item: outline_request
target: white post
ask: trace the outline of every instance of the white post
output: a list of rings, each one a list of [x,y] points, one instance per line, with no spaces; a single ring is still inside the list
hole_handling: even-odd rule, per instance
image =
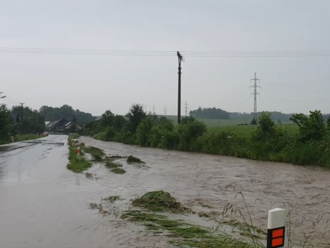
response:
[[[276,208],[271,210],[268,213],[268,221],[267,242],[267,248],[274,248],[283,247],[285,242],[285,225],[286,209]]]

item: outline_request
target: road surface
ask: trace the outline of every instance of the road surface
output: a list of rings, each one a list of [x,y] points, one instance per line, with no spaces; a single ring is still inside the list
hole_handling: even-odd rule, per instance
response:
[[[84,174],[76,174],[66,169],[68,150],[66,136],[58,136],[52,135],[42,139],[0,147],[0,248],[15,247],[34,248],[43,247],[77,247],[96,248],[107,247],[149,247],[148,243],[136,242],[137,235],[129,228],[118,228],[117,220],[104,219],[102,215],[89,209],[89,203],[99,202],[101,197],[107,194],[109,187],[106,183],[104,184],[87,179]]]

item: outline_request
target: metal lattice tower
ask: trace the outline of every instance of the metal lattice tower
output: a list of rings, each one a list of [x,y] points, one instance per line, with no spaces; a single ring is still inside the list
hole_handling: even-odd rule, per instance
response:
[[[254,95],[254,118],[256,121],[258,117],[257,114],[258,116],[257,107],[257,95],[261,95],[257,92],[257,88],[262,88],[257,84],[259,80],[260,83],[260,81],[257,77],[255,72],[255,76],[252,80],[251,78],[251,81],[254,81],[254,85],[252,86],[250,86],[250,88],[252,87],[254,88],[254,92],[250,94],[253,95]]]

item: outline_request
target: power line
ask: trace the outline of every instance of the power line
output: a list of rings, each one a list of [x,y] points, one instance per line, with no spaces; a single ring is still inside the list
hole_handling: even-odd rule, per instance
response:
[[[173,51],[141,50],[123,50],[89,49],[71,49],[49,48],[28,48],[6,47],[0,47],[0,53],[35,54],[42,54],[65,55],[94,55],[117,56],[137,56],[141,57],[146,56],[155,56],[159,57],[166,56],[176,56],[177,52]],[[227,52],[221,51],[182,51],[181,54],[185,57],[231,57],[235,58],[254,57],[258,58],[259,57],[326,57],[330,56],[330,51],[231,51]]]
[[[245,103],[249,100],[250,100],[250,96],[246,98],[244,99],[246,100],[244,100],[238,104],[233,107],[233,109],[235,109]]]

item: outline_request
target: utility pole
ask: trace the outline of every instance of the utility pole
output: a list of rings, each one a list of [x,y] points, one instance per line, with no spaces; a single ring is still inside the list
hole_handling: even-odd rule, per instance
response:
[[[24,103],[20,103],[21,107],[21,134],[23,134],[23,112],[24,108],[23,107]]]
[[[35,111],[35,134],[37,134],[37,111]]]
[[[188,109],[188,105],[186,100],[185,105],[185,115],[187,118]]]
[[[252,80],[251,78],[251,81],[254,81],[254,85],[252,86],[250,86],[250,88],[252,87],[254,88],[254,92],[250,94],[253,95],[254,95],[254,119],[256,122],[258,117],[257,114],[257,95],[261,95],[257,92],[257,88],[261,88],[261,87],[257,85],[258,80],[260,83],[260,81],[261,80],[257,79],[256,73],[255,72],[255,76]]]
[[[177,52],[178,60],[179,67],[178,68],[178,124],[180,124],[181,120],[181,62],[183,59],[182,55],[179,53],[181,52]]]

